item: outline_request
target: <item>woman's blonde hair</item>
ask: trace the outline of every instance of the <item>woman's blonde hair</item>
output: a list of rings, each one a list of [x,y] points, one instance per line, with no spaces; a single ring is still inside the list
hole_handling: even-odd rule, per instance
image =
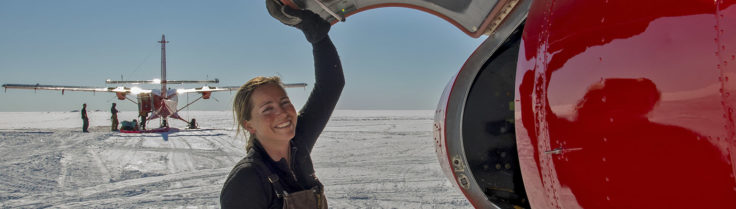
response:
[[[233,108],[234,118],[237,122],[238,126],[237,128],[236,137],[242,131],[244,135],[247,131],[243,126],[243,121],[250,120],[252,115],[251,114],[254,105],[251,99],[252,93],[258,88],[265,85],[274,84],[280,87],[285,92],[283,85],[279,77],[277,76],[267,77],[259,76],[250,80],[240,87],[240,88],[236,94],[233,103]],[[254,134],[250,133],[248,138],[246,138],[246,151],[250,150],[253,146],[253,141],[257,139]]]

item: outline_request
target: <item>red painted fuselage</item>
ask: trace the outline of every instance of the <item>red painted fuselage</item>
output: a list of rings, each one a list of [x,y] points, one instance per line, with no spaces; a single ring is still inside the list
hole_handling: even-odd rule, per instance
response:
[[[732,80],[736,69],[736,1],[610,1],[606,0],[562,1],[545,0],[533,2],[527,18],[518,59],[516,79],[516,126],[519,155],[524,182],[533,208],[736,208],[736,183],[734,176],[736,133],[734,117],[736,83]]]

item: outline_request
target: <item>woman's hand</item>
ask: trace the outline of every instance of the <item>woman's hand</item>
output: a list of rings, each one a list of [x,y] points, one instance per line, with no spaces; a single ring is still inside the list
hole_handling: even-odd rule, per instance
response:
[[[266,0],[266,6],[270,15],[284,24],[300,29],[305,35],[307,40],[311,43],[316,43],[325,38],[330,29],[331,25],[325,20],[318,15],[308,10],[299,10],[286,6],[277,0]]]

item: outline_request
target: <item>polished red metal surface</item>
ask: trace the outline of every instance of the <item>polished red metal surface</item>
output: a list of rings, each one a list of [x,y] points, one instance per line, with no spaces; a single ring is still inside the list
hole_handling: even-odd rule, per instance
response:
[[[526,21],[517,69],[516,116],[517,140],[525,185],[533,208],[736,208],[736,180],[734,176],[736,157],[736,127],[734,122],[736,103],[736,76],[736,0],[645,1],[627,0],[614,1],[602,0],[540,0],[533,3]]]

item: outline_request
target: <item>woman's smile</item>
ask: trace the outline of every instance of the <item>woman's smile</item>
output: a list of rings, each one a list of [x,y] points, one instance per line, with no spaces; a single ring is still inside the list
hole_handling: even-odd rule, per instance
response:
[[[275,128],[281,129],[290,127],[291,125],[291,121],[286,121],[276,126]]]
[[[294,137],[297,117],[296,112],[285,91],[279,85],[266,85],[256,89],[251,98],[256,105],[253,111],[251,120],[247,121],[248,127],[246,127],[250,132],[255,134],[262,142],[266,143],[279,141],[284,142],[289,140]]]

